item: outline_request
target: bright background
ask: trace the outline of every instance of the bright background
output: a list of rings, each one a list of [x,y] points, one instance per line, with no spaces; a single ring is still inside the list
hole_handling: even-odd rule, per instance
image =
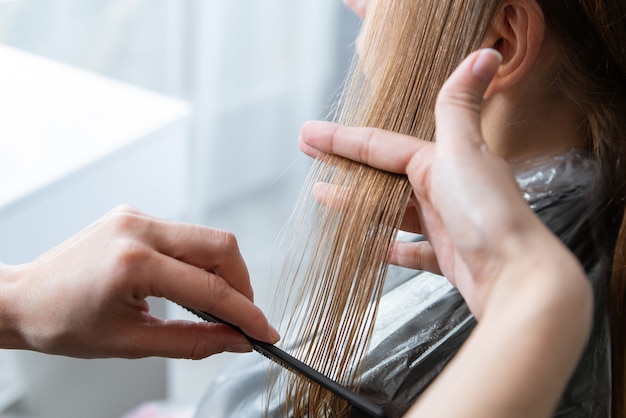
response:
[[[235,232],[251,272],[257,302],[267,310],[273,293],[269,281],[279,267],[275,265],[274,240],[291,211],[310,162],[298,153],[297,140],[299,129],[304,120],[325,118],[350,60],[358,22],[338,0],[25,0],[0,2],[0,261],[10,264],[27,262],[76,232],[119,203],[129,203],[156,216],[211,225]],[[165,400],[169,405],[194,407],[214,374],[240,357],[225,354],[201,361],[151,359],[135,360],[80,360],[28,352],[0,351],[0,417],[119,418],[147,400]],[[150,302],[156,312],[169,317],[186,317],[177,307],[155,300]]]

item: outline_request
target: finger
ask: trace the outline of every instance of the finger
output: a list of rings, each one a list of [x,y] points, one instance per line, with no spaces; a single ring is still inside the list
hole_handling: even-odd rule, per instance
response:
[[[141,242],[148,244],[158,252],[197,267],[217,272],[220,276],[229,282],[233,287],[252,301],[254,296],[247,268],[239,249],[235,235],[228,232],[199,225],[185,223],[165,221],[148,216],[130,207],[122,206],[112,211],[105,216],[107,222],[103,227],[112,229],[114,236],[134,236]]]
[[[393,246],[389,261],[392,264],[408,268],[428,271],[435,274],[442,274],[434,252],[432,246],[427,241],[417,242],[410,242],[396,241]]]
[[[152,220],[149,230],[150,238],[154,244],[156,250],[173,258],[203,269],[213,271],[229,283],[232,287],[253,302],[253,292],[247,267],[239,249],[236,238],[232,233],[199,225]]]
[[[443,85],[438,97],[435,109],[437,125],[437,143],[446,148],[451,147],[459,149],[465,149],[469,146],[479,148],[484,146],[480,125],[480,115],[483,96],[497,70],[502,60],[502,56],[496,51],[492,49],[483,49],[472,54],[464,60]]]
[[[361,127],[348,127],[328,122],[308,122],[303,125],[299,142],[301,150],[306,154],[315,158],[321,153],[332,154],[365,164],[378,169],[390,172],[406,174],[407,166],[411,159],[422,154],[430,154],[434,144],[408,136],[388,131],[373,128]]]
[[[338,211],[343,211],[349,204],[349,188],[345,186],[338,186],[322,182],[318,182],[313,186],[312,191],[315,200],[326,207]],[[410,202],[405,210],[399,229],[407,232],[416,233],[422,233],[420,225],[418,212],[415,204]]]
[[[169,320],[165,321],[158,318],[150,317],[146,320],[141,322],[136,326],[125,328],[126,339],[122,338],[124,352],[120,355],[131,358],[154,356],[172,358],[201,359],[224,351],[233,352],[248,352],[253,350],[249,340],[239,332],[225,325],[211,323],[176,320]]]
[[[279,339],[278,333],[270,326],[266,317],[259,308],[237,290],[227,281],[218,275],[171,258],[161,254],[154,253],[151,260],[142,264],[142,277],[148,277],[150,281],[147,293],[139,297],[154,296],[163,297],[179,304],[209,312],[226,321],[239,327],[252,338],[274,343]]]
[[[338,186],[322,182],[317,182],[312,189],[312,193],[316,201],[329,208],[339,211],[343,210],[348,202],[349,189],[345,186]]]

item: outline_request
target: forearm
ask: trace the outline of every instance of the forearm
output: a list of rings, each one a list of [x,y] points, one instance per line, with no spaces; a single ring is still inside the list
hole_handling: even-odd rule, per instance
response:
[[[542,242],[546,237],[538,236],[533,249],[524,262],[510,262],[492,290],[484,314],[471,336],[462,349],[409,413],[407,417],[445,417],[547,417],[551,415],[566,384],[578,361],[587,339],[591,325],[592,291],[581,268],[565,250],[557,253],[542,251],[542,247],[548,248],[549,243]],[[545,260],[545,254],[550,254],[550,259]]]

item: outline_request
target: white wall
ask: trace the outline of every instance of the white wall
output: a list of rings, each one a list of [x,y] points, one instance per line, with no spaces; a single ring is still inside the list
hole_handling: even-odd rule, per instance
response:
[[[194,150],[192,185],[194,192],[192,219],[200,219],[205,210],[274,181],[291,163],[300,158],[296,141],[301,123],[307,119],[321,116],[322,103],[327,99],[336,69],[334,57],[337,29],[337,11],[342,6],[338,0],[295,1],[291,0],[267,0],[263,1],[235,0],[227,1],[197,0],[192,2],[193,41],[189,43],[191,60],[189,93],[196,115],[193,126]]]

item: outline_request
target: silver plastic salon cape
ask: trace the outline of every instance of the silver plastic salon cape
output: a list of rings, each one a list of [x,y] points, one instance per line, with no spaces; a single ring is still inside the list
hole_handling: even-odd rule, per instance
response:
[[[533,210],[569,247],[579,258],[593,286],[595,294],[594,324],[589,343],[555,413],[555,417],[610,417],[610,365],[608,319],[608,283],[612,248],[615,239],[610,222],[602,213],[605,202],[598,179],[598,171],[594,161],[577,151],[571,151],[561,156],[521,162],[512,165],[524,196]],[[460,294],[442,277],[428,273],[392,267],[388,274],[371,345],[365,360],[360,393],[377,404],[384,406],[389,417],[400,417],[444,368],[470,334],[476,322]],[[269,361],[256,353],[241,357],[242,361],[225,371],[213,381],[197,409],[196,418],[262,418],[266,414]],[[286,417],[285,408],[278,393],[272,393],[269,400],[269,417]],[[476,384],[481,384],[482,376],[476,375]],[[454,403],[454,394],[450,394],[450,401]],[[352,417],[360,414],[353,410]]]

